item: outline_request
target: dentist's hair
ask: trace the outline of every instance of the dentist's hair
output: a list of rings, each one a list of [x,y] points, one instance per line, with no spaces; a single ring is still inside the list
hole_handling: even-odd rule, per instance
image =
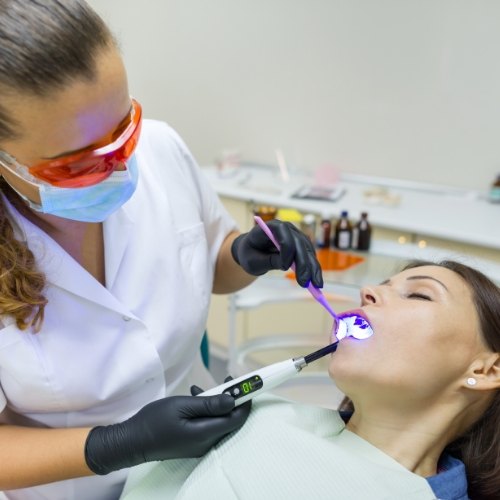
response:
[[[0,148],[2,150],[2,141],[15,139],[22,134],[16,117],[9,113],[1,96],[21,98],[31,96],[49,99],[55,93],[75,81],[82,80],[92,81],[96,74],[96,61],[99,54],[109,48],[116,47],[116,41],[103,21],[86,2],[79,0],[0,0]],[[35,332],[41,328],[46,300],[44,294],[46,278],[37,268],[36,261],[26,242],[20,237],[15,236],[14,226],[1,195],[0,197],[0,315],[14,318],[18,327],[23,330],[31,327]],[[15,204],[19,199],[2,178],[0,182],[0,190]]]
[[[447,445],[445,451],[462,460],[465,465],[469,487],[469,495],[472,500],[496,500],[500,498],[500,390],[496,390],[492,397],[489,407],[479,419],[459,437]],[[438,266],[451,270],[461,277],[472,292],[472,298],[478,315],[482,339],[490,350],[496,353],[500,352],[500,288],[482,273],[464,264],[453,261],[430,262],[417,260],[408,263],[402,270],[412,269],[423,266]],[[349,398],[345,398],[338,409],[354,411],[354,407]]]
[[[11,91],[42,97],[50,96],[52,92],[62,89],[70,82],[79,79],[92,80],[95,75],[96,57],[104,49],[114,46],[115,41],[108,27],[86,2],[79,0],[0,0],[0,94]],[[0,104],[0,140],[17,136],[19,132],[16,126],[16,120]]]

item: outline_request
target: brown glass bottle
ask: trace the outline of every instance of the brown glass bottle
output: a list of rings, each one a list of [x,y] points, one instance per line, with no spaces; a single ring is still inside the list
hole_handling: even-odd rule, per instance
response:
[[[345,250],[351,248],[352,232],[352,226],[348,218],[348,211],[342,211],[340,217],[337,221],[335,226],[334,239],[334,246],[341,250]]]
[[[254,215],[261,217],[263,221],[267,222],[274,219],[276,217],[277,213],[277,208],[273,206],[263,205],[259,205],[254,208],[253,213],[254,211]]]
[[[353,229],[353,233],[352,248],[358,250],[365,251],[369,250],[371,242],[371,235],[372,229],[370,224],[368,221],[368,212],[361,212],[361,219],[357,223]]]
[[[331,226],[331,222],[329,218],[325,215],[323,215],[321,220],[320,227],[320,231],[318,241],[318,248],[330,248]]]

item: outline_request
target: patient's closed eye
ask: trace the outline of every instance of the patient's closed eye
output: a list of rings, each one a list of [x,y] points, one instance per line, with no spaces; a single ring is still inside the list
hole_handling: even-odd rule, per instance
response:
[[[410,298],[414,298],[422,300],[426,300],[430,301],[432,300],[430,296],[420,293],[411,293],[406,297]]]

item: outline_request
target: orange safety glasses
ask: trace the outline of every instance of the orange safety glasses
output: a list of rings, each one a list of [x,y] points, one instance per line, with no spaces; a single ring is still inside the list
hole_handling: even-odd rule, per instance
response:
[[[33,176],[54,186],[69,188],[84,187],[94,185],[109,177],[118,166],[122,166],[130,157],[134,151],[138,142],[142,123],[142,106],[133,98],[130,112],[114,132],[92,147],[77,153],[54,159],[48,160],[30,167],[26,167]]]

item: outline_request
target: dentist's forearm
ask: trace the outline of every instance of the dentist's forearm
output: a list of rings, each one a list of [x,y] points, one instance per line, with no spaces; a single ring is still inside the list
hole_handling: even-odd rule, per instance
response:
[[[30,487],[42,484],[74,478],[93,475],[93,473],[86,464],[84,453],[85,442],[90,428],[60,429],[33,428],[4,425],[0,425],[0,490],[6,490]]]
[[[218,294],[222,294],[235,292],[251,284],[256,278],[245,271],[234,259],[231,253],[231,246],[234,240],[240,233],[236,232],[231,232],[226,238],[223,243],[219,252],[217,261],[213,287],[213,293]]]

